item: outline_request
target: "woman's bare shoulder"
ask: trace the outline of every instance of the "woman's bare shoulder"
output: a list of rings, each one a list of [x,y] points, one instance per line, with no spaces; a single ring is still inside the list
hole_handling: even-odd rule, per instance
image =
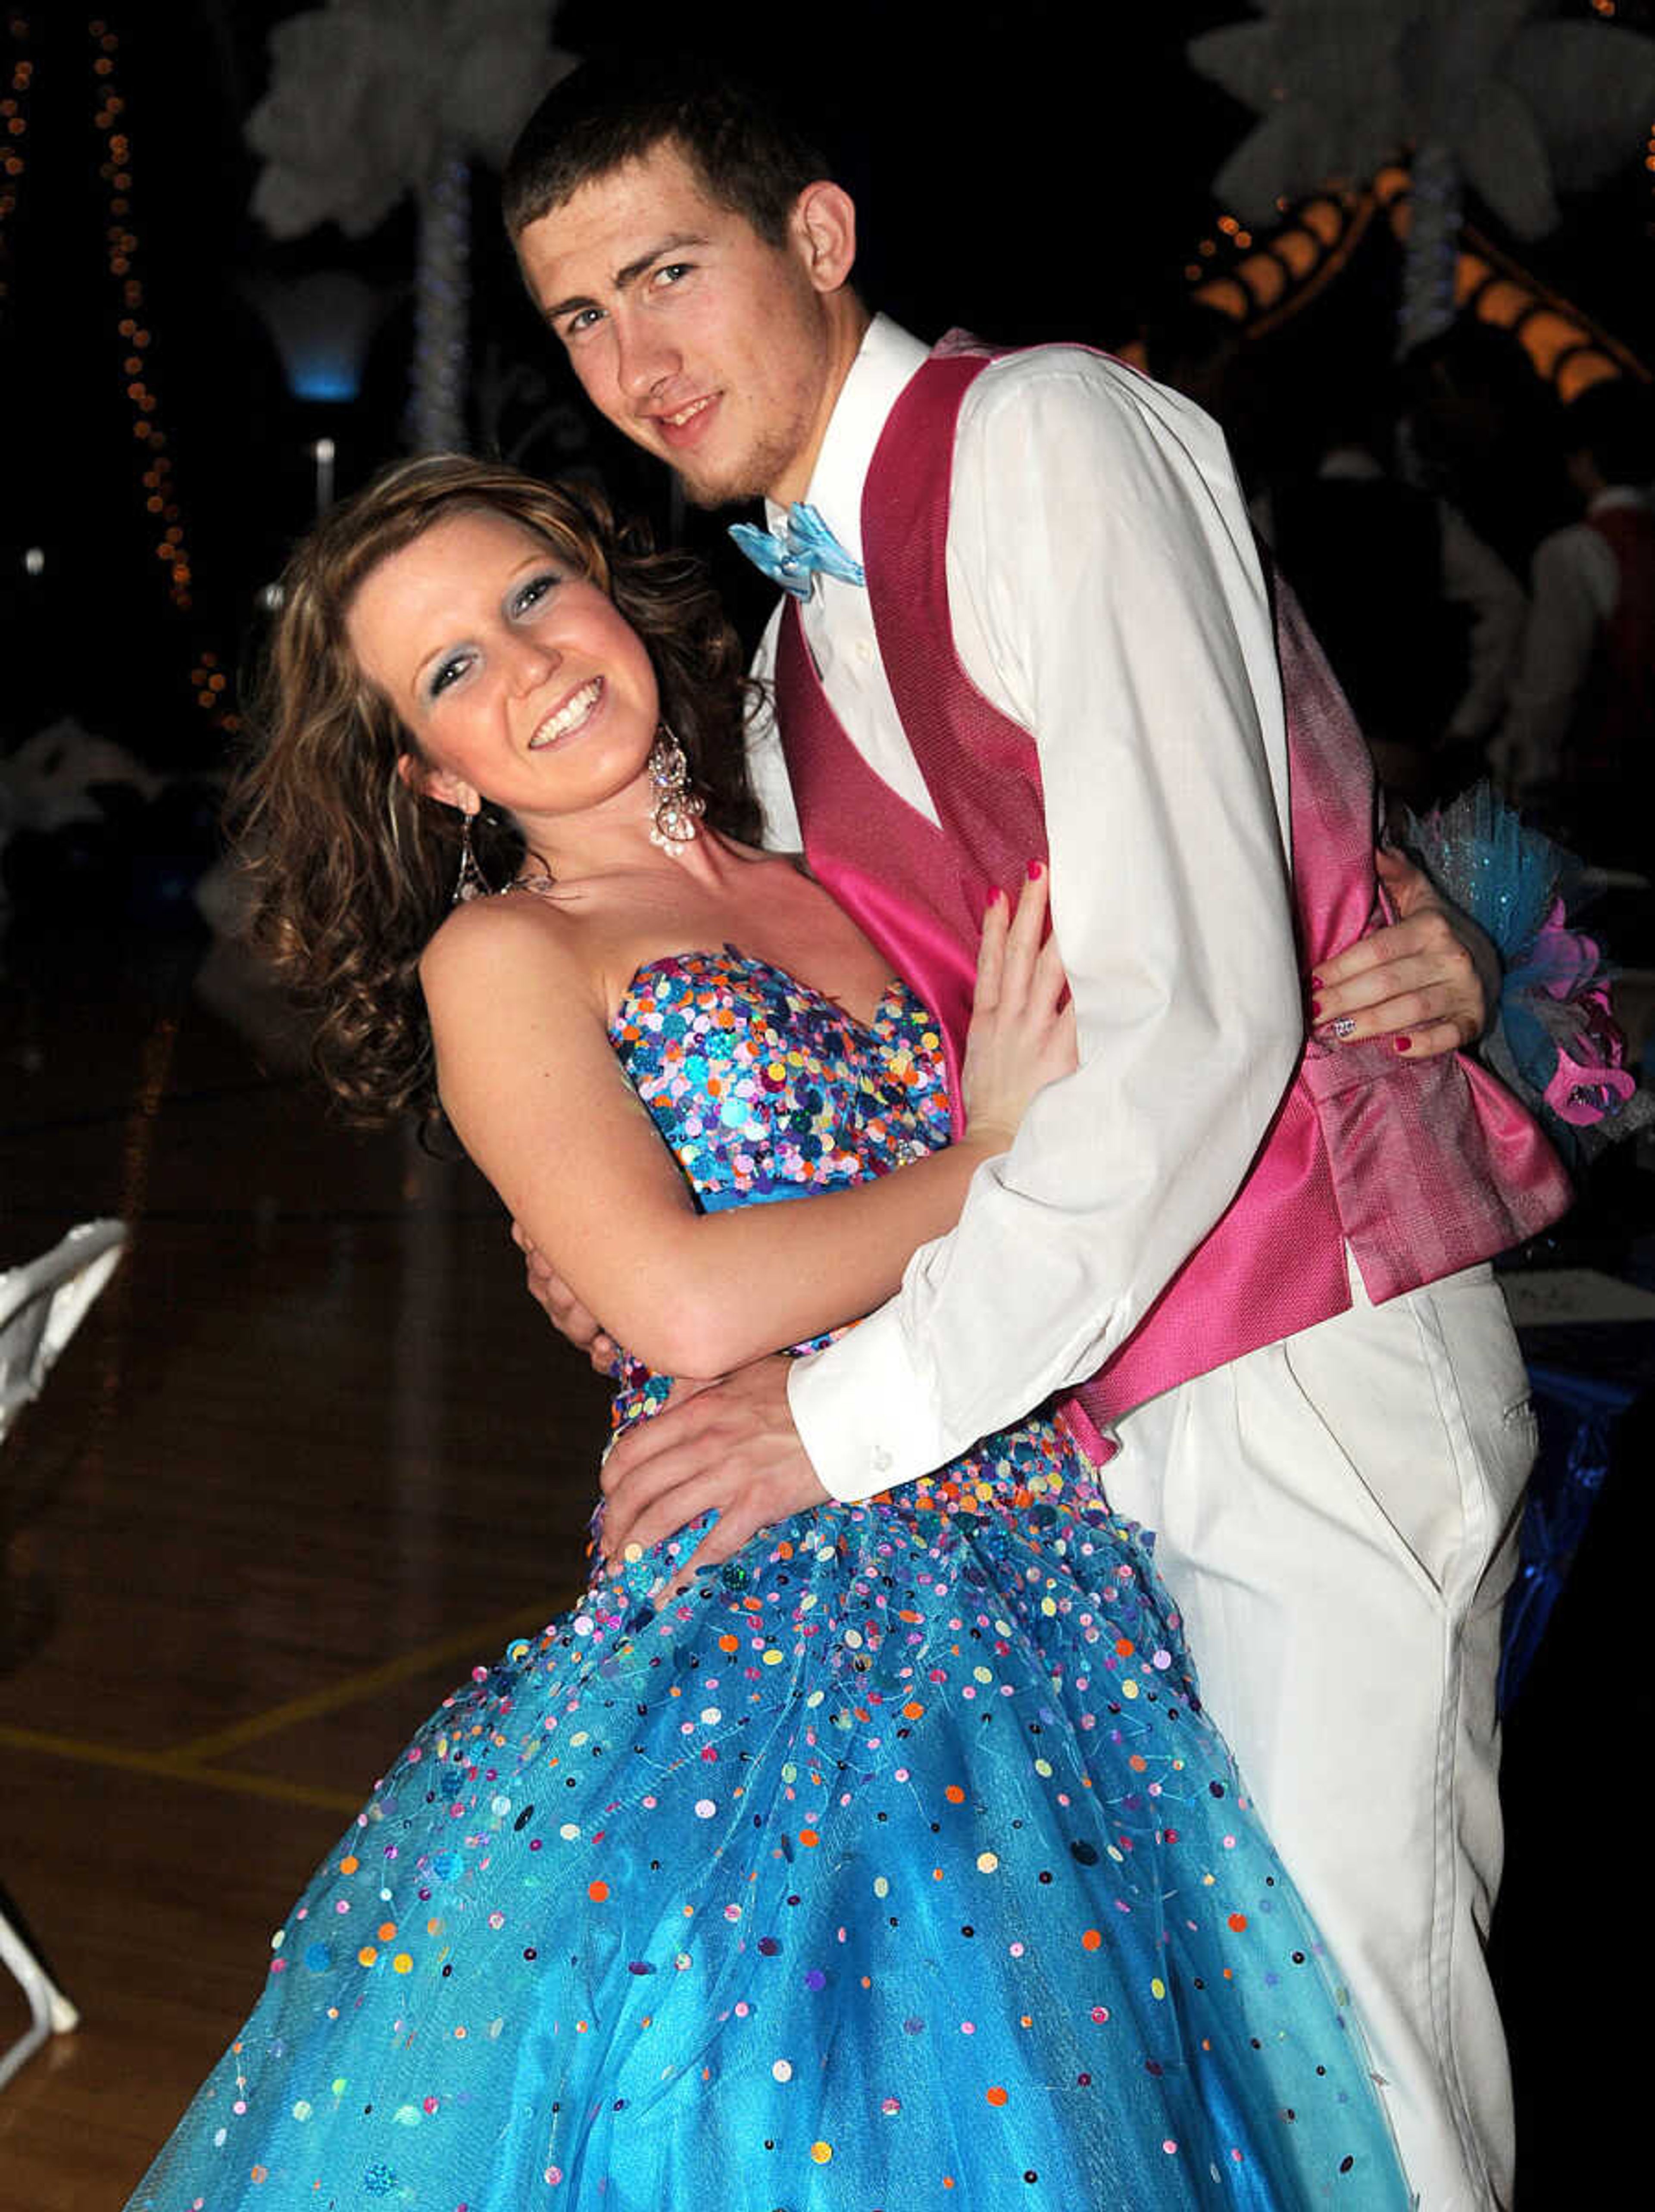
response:
[[[600,994],[597,950],[591,930],[578,915],[561,908],[555,900],[526,890],[475,899],[456,907],[444,920],[421,955],[419,975],[429,1005],[476,990],[526,989],[576,994],[596,1000]]]

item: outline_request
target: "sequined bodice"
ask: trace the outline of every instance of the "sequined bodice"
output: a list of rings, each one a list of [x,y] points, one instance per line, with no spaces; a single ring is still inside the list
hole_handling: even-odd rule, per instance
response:
[[[704,1211],[786,1199],[847,1186],[900,1166],[949,1140],[949,1111],[939,1036],[929,1014],[900,981],[891,981],[870,1023],[858,1023],[833,1000],[770,964],[730,949],[671,956],[646,963],[632,979],[609,1034],[629,1079],[680,1164]],[[648,1378],[640,1363],[622,1362],[616,1420],[628,1419]]]

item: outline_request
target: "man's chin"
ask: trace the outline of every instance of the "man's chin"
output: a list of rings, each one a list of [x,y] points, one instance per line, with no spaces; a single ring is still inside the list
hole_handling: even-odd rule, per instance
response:
[[[764,498],[776,474],[768,453],[761,452],[726,462],[724,466],[688,458],[682,462],[670,455],[666,456],[688,502],[704,512],[746,504]]]
[[[726,453],[721,465],[710,453],[664,456],[676,474],[686,500],[699,509],[710,510],[749,503],[769,496],[773,487],[785,480],[801,447],[802,431],[790,420],[779,434],[751,441],[743,453]]]

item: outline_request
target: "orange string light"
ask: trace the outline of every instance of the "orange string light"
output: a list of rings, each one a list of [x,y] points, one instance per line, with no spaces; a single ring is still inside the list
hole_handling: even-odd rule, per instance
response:
[[[6,95],[0,99],[0,121],[3,122],[4,154],[0,154],[0,310],[10,295],[4,234],[6,224],[15,210],[21,181],[25,171],[28,100],[34,66],[27,51],[30,28],[27,15],[15,7],[8,11],[7,29],[10,50],[9,68],[5,71]]]
[[[1388,165],[1377,174],[1368,193],[1325,193],[1297,204],[1278,200],[1278,212],[1292,219],[1257,252],[1247,252],[1253,241],[1234,216],[1221,215],[1215,224],[1225,250],[1211,237],[1199,242],[1203,260],[1188,262],[1184,271],[1195,299],[1230,316],[1249,337],[1262,337],[1304,305],[1347,263],[1376,210],[1382,211],[1398,240],[1406,240],[1412,179],[1401,165]],[[1509,332],[1566,402],[1595,382],[1622,375],[1648,383],[1651,373],[1641,361],[1570,302],[1552,292],[1467,225],[1456,265],[1455,306]],[[1655,131],[1652,126],[1646,166],[1655,171]]]
[[[193,608],[193,565],[177,495],[167,433],[154,419],[160,404],[149,378],[147,357],[154,339],[144,316],[144,287],[137,269],[141,243],[131,225],[132,155],[130,135],[123,123],[126,104],[116,84],[119,37],[105,21],[95,17],[88,22],[95,98],[94,126],[105,142],[99,173],[109,192],[105,237],[109,272],[118,283],[122,313],[116,326],[125,395],[133,410],[132,435],[144,465],[141,478],[146,514],[163,524],[153,546],[154,557],[165,568],[168,595],[181,612]],[[239,716],[226,708],[227,682],[214,653],[202,652],[191,678],[197,703],[226,732],[239,727]]]

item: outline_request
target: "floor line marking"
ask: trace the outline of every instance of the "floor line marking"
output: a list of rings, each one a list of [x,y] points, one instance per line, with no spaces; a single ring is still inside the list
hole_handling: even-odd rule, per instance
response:
[[[530,1637],[577,1600],[580,1591],[553,1593],[543,1615],[536,1619],[532,1628],[525,1628],[522,1607],[288,1701],[259,1715],[177,1746],[169,1756],[192,1762],[207,1762],[308,1719],[348,1705],[446,1660],[485,1651],[491,1663],[500,1643],[514,1634]]]
[[[191,1784],[234,1793],[314,1806],[347,1814],[360,1810],[366,1796],[270,1776],[203,1766],[175,1754],[146,1753],[0,1724],[0,1748],[60,1758],[80,1764],[142,1774],[165,1780]]]

